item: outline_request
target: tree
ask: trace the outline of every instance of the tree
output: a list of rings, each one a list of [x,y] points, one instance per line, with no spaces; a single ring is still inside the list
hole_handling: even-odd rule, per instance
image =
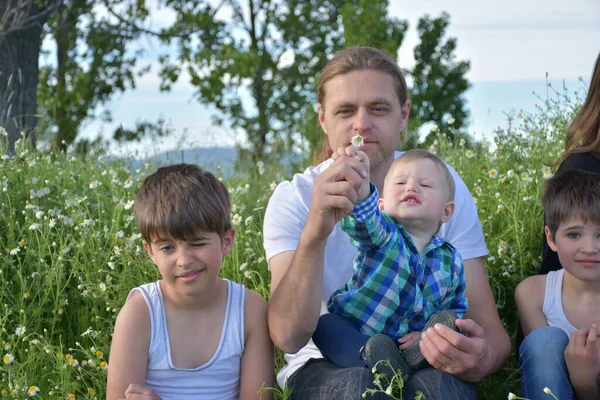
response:
[[[42,27],[51,16],[61,5],[62,0],[2,0],[0,4],[0,126],[4,126],[7,132],[11,151],[13,143],[19,138],[21,133],[30,134],[36,124],[37,103],[38,63],[42,34]]]
[[[464,126],[468,113],[465,102],[464,94],[470,85],[465,76],[470,68],[470,63],[466,61],[456,61],[455,53],[456,45],[456,38],[452,37],[445,39],[447,29],[450,23],[450,15],[444,12],[437,18],[432,18],[428,15],[420,19],[417,28],[420,39],[420,43],[414,49],[416,65],[410,72],[413,82],[413,86],[411,90],[412,106],[411,114],[413,121],[411,121],[411,129],[415,132],[422,123],[429,122],[434,122],[438,127],[448,131],[448,127],[459,129]]]
[[[228,0],[215,7],[203,1],[171,1],[165,2],[178,13],[177,21],[168,32],[174,33],[186,26],[201,29],[202,39],[190,37],[177,39],[177,56],[165,55],[160,59],[163,65],[161,73],[163,90],[168,90],[184,70],[190,75],[192,84],[197,88],[195,96],[201,103],[214,105],[218,111],[213,121],[219,124],[227,123],[233,128],[240,128],[245,131],[257,158],[265,156],[276,141],[295,140],[302,134],[300,126],[307,108],[315,104],[315,79],[319,71],[333,54],[348,44],[360,44],[358,39],[365,37],[397,52],[407,23],[387,18],[387,1],[341,0]],[[244,98],[251,99],[251,104],[244,104]],[[227,18],[216,18],[217,12]],[[369,37],[361,35],[368,30]]]

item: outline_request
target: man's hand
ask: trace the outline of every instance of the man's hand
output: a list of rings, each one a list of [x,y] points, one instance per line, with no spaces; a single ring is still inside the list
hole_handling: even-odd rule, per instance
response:
[[[570,339],[564,354],[571,382],[575,390],[581,398],[596,398],[600,390],[597,380],[600,373],[600,358],[598,346],[598,329],[597,324],[593,324],[589,329],[583,329],[570,335]]]
[[[351,144],[350,146],[338,148],[332,155],[332,159],[335,161],[342,157],[350,157],[355,159],[359,161],[363,166],[367,174],[363,179],[361,183],[359,188],[356,188],[357,193],[358,197],[358,201],[364,200],[371,194],[370,185],[370,162],[367,154],[362,151],[358,150],[358,148]]]
[[[461,334],[442,324],[437,324],[423,332],[421,336],[420,348],[422,353],[429,363],[435,368],[449,373],[467,381],[478,382],[486,376],[480,373],[487,370],[482,364],[486,359],[493,358],[493,348],[485,341],[485,333],[482,327],[470,319],[457,319],[456,324],[465,334]]]
[[[137,384],[130,384],[125,392],[125,397],[119,400],[161,400],[163,399],[159,396],[152,390],[144,386]]]
[[[335,159],[332,165],[314,180],[311,204],[306,224],[302,236],[315,240],[325,241],[339,220],[352,211],[357,200],[357,192],[361,187],[363,182],[369,175],[362,162],[357,158],[348,156],[342,151]]]

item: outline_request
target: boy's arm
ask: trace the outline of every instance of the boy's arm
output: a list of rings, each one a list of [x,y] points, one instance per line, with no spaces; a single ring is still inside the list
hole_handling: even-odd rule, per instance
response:
[[[267,390],[261,391],[261,388],[269,388],[273,387],[274,381],[274,350],[272,342],[269,336],[267,321],[267,302],[258,294],[246,288],[245,295],[244,320],[245,332],[245,344],[241,362],[241,378],[240,399],[243,400],[259,399],[264,400],[271,400],[273,396],[272,390]]]
[[[457,250],[453,249],[451,253],[452,257],[452,287],[447,292],[447,294],[440,304],[438,310],[450,310],[457,314],[458,318],[463,318],[467,310],[468,301],[465,294],[466,292],[466,283],[464,273],[464,267],[462,258]]]
[[[144,386],[147,367],[151,328],[150,317],[147,305],[141,293],[137,290],[125,304],[118,315],[115,325],[109,357],[109,365],[107,383],[107,400],[113,400],[125,398],[126,391],[131,384]]]
[[[397,234],[397,229],[393,220],[388,215],[381,212],[377,204],[378,200],[378,192],[374,184],[370,183],[370,195],[365,199],[356,203],[351,214],[342,218],[341,223],[341,229],[349,235],[352,244],[361,252],[365,252],[375,247],[383,247],[390,240],[398,236],[400,241],[402,239],[401,235]]]
[[[519,318],[524,336],[528,335],[532,331],[537,328],[547,326],[547,320],[542,311],[545,293],[546,275],[538,275],[527,278],[518,284],[515,290],[515,297]]]

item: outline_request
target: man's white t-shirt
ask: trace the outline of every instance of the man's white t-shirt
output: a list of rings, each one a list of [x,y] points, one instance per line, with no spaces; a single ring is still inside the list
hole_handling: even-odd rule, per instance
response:
[[[297,249],[300,236],[306,222],[311,201],[313,180],[332,164],[333,160],[329,159],[314,167],[310,167],[300,174],[295,174],[292,180],[280,183],[274,191],[269,201],[265,214],[263,234],[267,260],[280,253]],[[475,203],[466,186],[454,169],[448,166],[455,181],[455,209],[452,218],[446,223],[442,225],[438,233],[440,237],[454,246],[465,260],[488,255],[481,224],[478,217]],[[359,252],[350,242],[348,235],[342,231],[338,222],[329,237],[325,249],[321,313],[327,313],[326,304],[333,291],[348,282],[353,272],[353,261]],[[278,384],[283,388],[287,379],[299,368],[310,359],[323,357],[311,339],[308,344],[295,354],[285,354],[287,363],[277,375]],[[396,159],[403,152],[396,152]]]

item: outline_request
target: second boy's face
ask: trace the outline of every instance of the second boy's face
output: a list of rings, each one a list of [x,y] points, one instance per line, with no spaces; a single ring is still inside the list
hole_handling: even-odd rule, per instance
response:
[[[233,246],[235,232],[232,228],[224,234],[223,239],[216,232],[198,232],[194,240],[178,240],[168,237],[148,243],[144,241],[144,246],[152,260],[158,268],[165,284],[176,293],[182,295],[195,295],[213,287],[221,268],[223,257],[228,254]]]
[[[441,171],[433,161],[426,159],[407,162],[402,162],[393,166],[390,174],[386,179],[382,197],[379,201],[379,207],[398,222],[408,228],[415,227],[421,230],[430,230],[437,231],[439,224],[447,221],[451,216],[453,209],[453,202],[449,201],[447,185]]]
[[[561,264],[565,270],[575,277],[583,281],[600,281],[600,225],[588,221],[584,223],[581,218],[572,218],[559,225],[554,240],[547,226],[545,229],[547,241],[551,249],[557,252]]]

